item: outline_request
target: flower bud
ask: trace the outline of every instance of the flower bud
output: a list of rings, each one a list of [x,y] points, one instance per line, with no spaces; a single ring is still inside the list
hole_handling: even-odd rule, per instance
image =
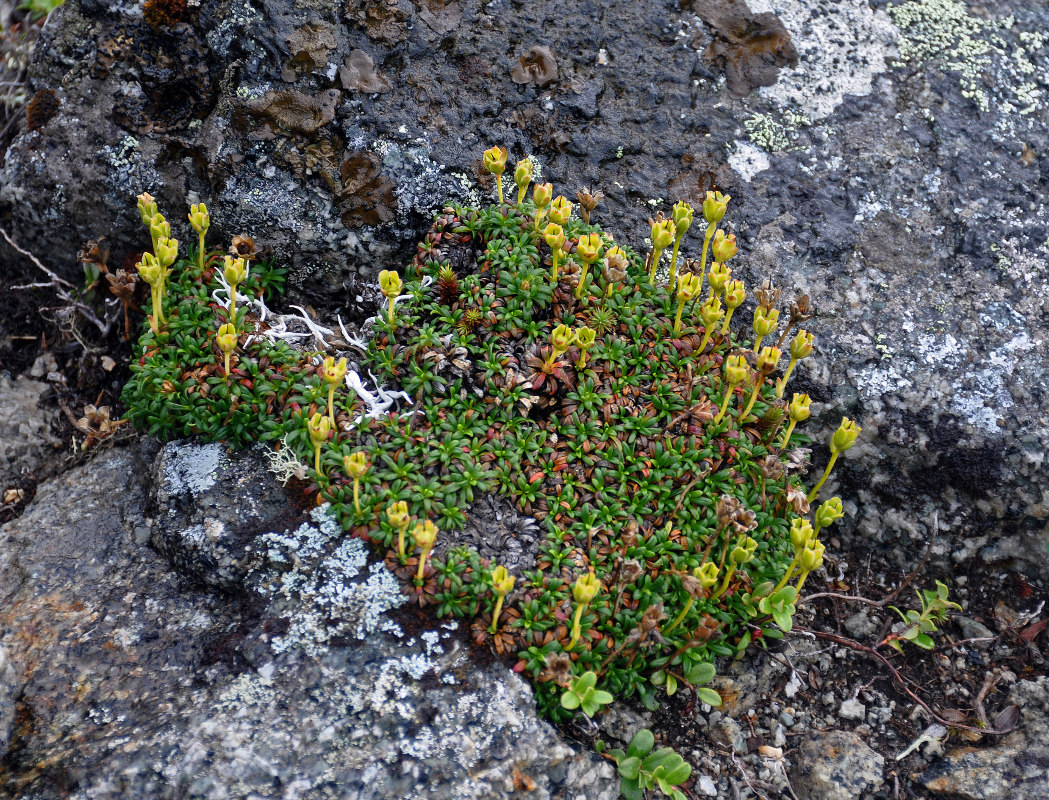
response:
[[[192,205],[189,213],[188,218],[194,231],[200,234],[206,233],[210,226],[210,215],[204,203],[200,203]]]
[[[533,178],[534,165],[530,159],[524,158],[517,163],[514,174],[514,181],[518,188],[523,192],[531,182]]]
[[[680,238],[687,232],[693,220],[694,214],[694,210],[692,206],[683,201],[678,201],[672,208],[671,218],[675,226],[676,232],[676,236]]]
[[[714,294],[719,294],[723,292],[731,277],[732,271],[723,262],[713,262],[708,273],[708,279],[711,287]]]
[[[323,381],[331,386],[336,386],[340,384],[345,377],[347,370],[347,359],[343,357],[336,361],[334,357],[329,356],[324,359],[320,370],[320,374]]]
[[[588,326],[583,326],[576,331],[574,335],[577,343],[583,350],[585,350],[592,346],[596,338],[596,332]]]
[[[410,519],[406,501],[397,501],[389,506],[386,511],[387,518],[392,528],[396,530],[406,530],[410,523]]]
[[[536,184],[533,188],[533,201],[537,209],[546,209],[551,203],[553,187],[550,182],[545,184]]]
[[[781,356],[781,351],[775,347],[766,346],[762,348],[758,356],[756,365],[758,370],[764,373],[768,373],[774,370]]]
[[[719,570],[716,564],[712,562],[708,562],[692,571],[695,577],[699,579],[703,587],[708,589],[715,585],[719,576]]]
[[[697,297],[701,290],[701,281],[700,276],[689,273],[685,273],[680,276],[677,288],[677,297],[679,301],[689,302]]]
[[[494,593],[498,596],[503,597],[509,593],[514,587],[516,580],[514,576],[510,575],[504,566],[500,565],[494,568],[491,578]]]
[[[724,263],[731,259],[738,251],[735,234],[725,235],[723,230],[719,229],[715,233],[712,244],[712,252],[715,260]]]
[[[725,360],[724,370],[726,383],[733,386],[743,383],[747,378],[749,371],[745,356],[739,355],[734,356],[728,356]]]
[[[777,327],[779,316],[779,311],[775,309],[768,309],[763,306],[758,306],[755,310],[753,324],[753,330],[757,336],[762,337],[770,334]]]
[[[807,357],[811,355],[813,351],[814,341],[814,335],[800,328],[790,346],[790,352],[791,358],[799,360]]]
[[[403,285],[400,276],[396,271],[390,270],[382,270],[379,275],[379,279],[381,291],[387,298],[396,297],[400,295]]]
[[[699,308],[699,314],[705,327],[709,329],[715,325],[725,314],[719,299],[716,295],[711,297]]]
[[[566,237],[560,224],[550,223],[545,228],[543,233],[545,242],[553,250],[559,250],[563,251],[566,243]]]
[[[323,416],[317,411],[309,420],[307,424],[308,432],[311,441],[315,447],[326,441],[330,433],[331,429],[330,419],[326,416]]]
[[[571,217],[573,209],[573,203],[563,196],[558,196],[552,202],[550,207],[549,216],[550,221],[559,225],[565,225]]]
[[[554,328],[551,334],[551,342],[554,349],[555,353],[559,355],[567,351],[573,339],[573,334],[570,328],[563,323]]]
[[[811,402],[810,397],[806,394],[794,393],[791,401],[788,406],[788,411],[789,417],[792,421],[799,422],[807,420],[810,415],[810,406]]]
[[[154,198],[148,193],[143,193],[137,196],[137,207],[142,223],[149,229],[153,217],[158,214],[158,208]]]
[[[850,449],[854,444],[858,435],[862,429],[854,421],[844,417],[837,431],[833,434],[830,446],[832,453],[839,453]]]
[[[365,452],[363,451],[357,451],[343,457],[343,465],[344,471],[349,477],[360,480],[366,474],[369,468]]]
[[[751,560],[757,547],[757,543],[753,538],[746,536],[739,545],[732,550],[730,554],[731,559],[736,565],[741,565]]]
[[[587,574],[579,577],[573,584],[573,596],[576,603],[583,604],[588,604],[596,597],[600,590],[601,584],[594,574],[593,569]]]
[[[178,241],[170,238],[159,238],[156,242],[154,249],[157,258],[162,268],[166,269],[173,265],[178,257]]]
[[[245,260],[239,257],[235,258],[227,255],[224,259],[223,275],[228,284],[234,289],[242,283],[247,277],[247,265]]]
[[[673,220],[665,219],[651,223],[651,238],[653,243],[653,247],[662,250],[671,245],[676,235],[676,227]]]
[[[171,232],[170,225],[160,213],[155,213],[148,224],[150,232],[151,238],[156,241],[162,238],[170,238]]]
[[[733,280],[728,283],[725,289],[725,300],[726,306],[730,309],[734,309],[740,306],[744,302],[746,295],[744,282],[741,280]]]
[[[597,232],[582,236],[578,241],[576,251],[578,256],[584,263],[589,265],[594,263],[599,259],[603,243]]]
[[[708,224],[715,224],[721,221],[727,210],[727,205],[731,198],[729,195],[724,195],[719,192],[708,191],[702,206],[703,215]]]
[[[232,323],[226,323],[219,327],[216,337],[217,343],[220,349],[225,355],[233,352],[237,345],[239,335],[235,327]]]
[[[150,253],[143,253],[142,259],[136,266],[138,272],[141,278],[148,284],[155,287],[162,283],[164,275],[163,268],[155,256]]]
[[[483,153],[483,159],[484,167],[491,173],[495,175],[502,175],[505,169],[507,160],[507,149],[504,147],[494,146]]]
[[[839,519],[841,519],[844,515],[842,502],[839,497],[834,497],[821,504],[815,513],[815,519],[818,526],[822,528],[829,526]]]
[[[796,552],[801,551],[813,536],[813,528],[810,522],[802,518],[796,518],[791,521],[790,536],[791,543]]]
[[[806,572],[810,572],[817,569],[822,565],[825,548],[823,544],[818,541],[810,541],[799,554],[799,566]]]
[[[438,530],[432,521],[428,520],[417,523],[413,531],[413,537],[417,545],[425,555],[429,554],[436,542]]]

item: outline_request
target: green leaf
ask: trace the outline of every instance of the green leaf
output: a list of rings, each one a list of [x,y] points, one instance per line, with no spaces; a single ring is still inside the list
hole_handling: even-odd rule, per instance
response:
[[[705,687],[700,687],[696,689],[697,695],[701,701],[713,707],[719,707],[722,703],[722,697],[715,691]]]
[[[636,733],[628,747],[628,754],[632,756],[638,756],[643,757],[648,755],[651,751],[655,742],[653,733],[648,729],[641,729]]]
[[[668,673],[666,680],[666,692],[668,696],[672,696],[676,693],[678,684],[677,679],[672,675]]]
[[[636,757],[628,757],[619,762],[618,767],[618,771],[621,777],[628,780],[632,780],[636,779],[642,762],[640,758]]]
[[[644,792],[637,780],[629,781],[625,779],[621,782],[620,791],[621,797],[625,800],[643,800],[644,796]]]
[[[792,627],[792,615],[786,612],[782,609],[773,609],[772,614],[773,618],[777,625],[786,633],[791,631]]]
[[[679,757],[681,763],[668,770],[664,776],[666,781],[673,785],[678,785],[687,780],[690,776],[692,771],[692,766]]]
[[[716,671],[714,664],[710,662],[702,661],[698,662],[691,662],[686,669],[685,676],[689,683],[693,685],[701,685],[707,683],[715,677]]]
[[[914,644],[924,649],[929,650],[934,647],[934,640],[926,634],[922,633],[917,635],[913,641]]]
[[[580,697],[572,691],[566,691],[562,696],[560,702],[561,706],[567,710],[574,710],[578,708],[580,704]]]

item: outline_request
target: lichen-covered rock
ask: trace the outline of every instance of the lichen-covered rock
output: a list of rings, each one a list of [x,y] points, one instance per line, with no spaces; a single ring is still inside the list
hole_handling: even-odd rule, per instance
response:
[[[359,540],[344,540],[323,509],[299,518],[296,530],[266,529],[258,510],[255,569],[236,598],[191,586],[234,581],[221,558],[174,557],[175,566],[192,570],[184,577],[151,548],[146,508],[173,509],[168,528],[216,513],[213,503],[238,501],[238,480],[253,474],[256,496],[286,499],[276,481],[266,482],[264,457],[251,451],[234,459],[208,445],[170,445],[159,455],[138,445],[105,453],[42,486],[24,515],[0,529],[0,743],[7,754],[0,792],[43,800],[131,797],[414,798],[512,798],[534,785],[533,798],[614,798],[618,791],[611,767],[593,754],[575,752],[536,716],[529,686],[503,666],[473,662],[454,623],[411,635],[387,615],[379,620],[380,585],[356,592],[374,576],[346,547]],[[317,637],[322,624],[340,635]],[[205,579],[208,568],[222,575],[221,581]],[[295,623],[312,619],[315,629]]]
[[[51,389],[46,383],[26,377],[13,379],[9,376],[0,376],[0,491],[18,483],[24,473],[39,478],[46,477],[54,472],[56,451],[66,444],[57,438],[51,430],[57,411],[41,400]]]
[[[791,776],[793,787],[800,797],[828,800],[856,800],[878,790],[883,784],[884,758],[873,750],[855,733],[834,730],[821,732],[815,731],[803,740],[794,755]]]

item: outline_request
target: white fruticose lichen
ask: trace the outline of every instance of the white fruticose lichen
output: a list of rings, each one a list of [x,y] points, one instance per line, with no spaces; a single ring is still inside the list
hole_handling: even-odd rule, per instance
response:
[[[292,448],[287,445],[286,437],[281,440],[282,445],[280,449],[265,447],[263,451],[269,463],[268,468],[275,476],[283,487],[293,477],[303,479],[307,476],[308,466],[302,462],[298,460]]]

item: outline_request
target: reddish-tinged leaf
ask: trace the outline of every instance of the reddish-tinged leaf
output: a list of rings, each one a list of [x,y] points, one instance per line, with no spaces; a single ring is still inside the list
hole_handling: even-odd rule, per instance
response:
[[[1028,626],[1020,632],[1020,636],[1024,641],[1029,643],[1032,642],[1037,635],[1045,630],[1047,626],[1047,620],[1041,620]]]

